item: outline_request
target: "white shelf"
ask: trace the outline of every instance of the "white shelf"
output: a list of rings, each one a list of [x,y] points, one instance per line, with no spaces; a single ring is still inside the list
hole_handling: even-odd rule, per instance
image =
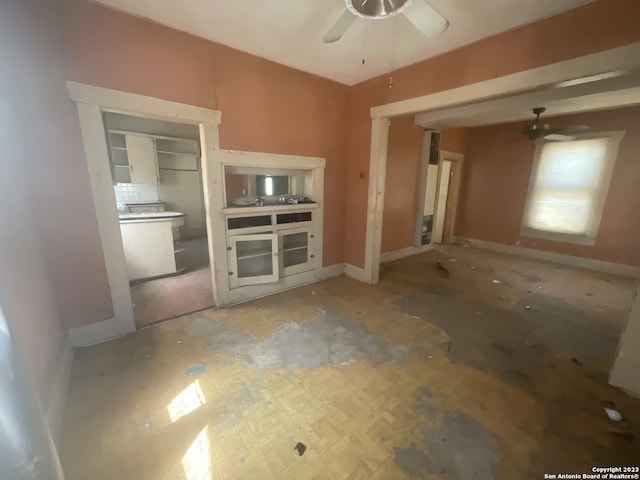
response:
[[[319,208],[317,203],[301,203],[303,204],[283,205],[267,205],[260,207],[231,207],[223,209],[223,214],[227,215],[236,214],[250,214],[261,213],[268,214],[268,212],[276,212],[299,211]]]
[[[178,152],[161,150],[157,150],[157,153],[162,154],[174,155],[187,156],[198,157],[199,155],[195,153],[190,153]]]

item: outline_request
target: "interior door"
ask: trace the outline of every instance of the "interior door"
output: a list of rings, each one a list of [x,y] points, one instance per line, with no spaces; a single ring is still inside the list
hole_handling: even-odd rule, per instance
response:
[[[241,235],[229,237],[228,251],[230,287],[232,288],[249,285],[277,282],[279,278],[278,234],[255,234],[253,235]]]
[[[434,227],[433,242],[442,243],[443,237],[444,225],[447,207],[447,202],[451,171],[451,161],[447,160],[443,160],[441,165],[439,183],[438,194],[436,204],[435,225]]]

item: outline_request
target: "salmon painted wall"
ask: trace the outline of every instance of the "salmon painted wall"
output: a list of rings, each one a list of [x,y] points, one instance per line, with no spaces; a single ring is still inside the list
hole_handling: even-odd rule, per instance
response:
[[[458,219],[456,225],[456,235],[470,238],[526,247],[635,266],[640,266],[640,222],[634,221],[640,208],[640,107],[631,107],[623,109],[552,118],[554,124],[589,124],[591,132],[621,130],[627,131],[620,145],[595,245],[591,247],[520,236],[519,232],[531,173],[535,145],[520,134],[525,122],[475,128],[470,130],[464,167]]]
[[[640,41],[640,3],[636,0],[598,0],[583,7],[479,41],[451,52],[418,63],[393,72],[394,87],[389,89],[387,75],[372,79],[352,87],[349,100],[349,120],[346,156],[349,163],[347,171],[347,212],[345,238],[345,261],[362,268],[364,264],[364,254],[371,122],[369,108],[375,106],[462,86],[604,50]]]
[[[148,21],[130,16],[81,0],[59,0],[68,61],[67,78],[76,81],[221,110],[222,120],[220,131],[221,147],[227,149],[326,157],[325,176],[324,265],[343,262],[346,163],[344,158],[348,87],[305,73]],[[74,317],[74,324],[93,322],[108,318],[99,307],[81,317]],[[89,191],[83,189],[75,195],[77,202],[92,205]],[[68,222],[75,232],[83,232],[85,217]],[[95,258],[102,258],[100,244],[93,242],[91,255]],[[62,178],[57,188],[73,187]],[[86,171],[82,157],[75,166],[80,170]],[[100,292],[109,294],[105,286]],[[91,217],[90,226],[96,221]]]
[[[465,154],[468,140],[469,130],[468,128],[451,128],[442,131],[440,139],[440,149],[456,153]]]
[[[382,252],[388,252],[412,246],[414,242],[416,215],[416,209],[418,200],[419,178],[424,129],[414,124],[414,116],[408,116],[392,120],[389,132],[387,168],[386,177],[382,235]]]
[[[0,306],[35,381],[42,403],[46,407],[50,383],[62,347],[65,330],[63,326],[56,275],[53,248],[58,245],[47,243],[52,235],[52,225],[45,222],[46,216],[65,216],[67,212],[56,209],[60,204],[55,200],[47,207],[49,189],[42,182],[42,176],[49,173],[48,162],[60,165],[61,173],[65,170],[65,156],[77,154],[58,138],[66,135],[65,116],[57,114],[61,108],[60,99],[64,97],[61,69],[57,63],[60,44],[57,29],[51,27],[51,20],[56,14],[55,6],[46,0],[38,1],[11,0],[0,2],[0,106],[0,142],[2,146],[0,188],[3,197],[0,205]],[[70,263],[84,254],[80,250],[79,255],[68,259]]]

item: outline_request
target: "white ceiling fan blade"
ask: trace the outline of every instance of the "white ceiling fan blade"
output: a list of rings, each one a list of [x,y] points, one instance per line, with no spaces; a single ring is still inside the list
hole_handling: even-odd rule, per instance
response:
[[[341,15],[334,23],[328,31],[326,32],[322,38],[322,43],[333,43],[339,40],[346,32],[351,25],[352,25],[356,18],[347,8]]]
[[[443,17],[430,5],[424,0],[412,0],[409,6],[402,12],[412,24],[426,36],[430,38],[438,35],[444,32],[449,27],[449,21]]]

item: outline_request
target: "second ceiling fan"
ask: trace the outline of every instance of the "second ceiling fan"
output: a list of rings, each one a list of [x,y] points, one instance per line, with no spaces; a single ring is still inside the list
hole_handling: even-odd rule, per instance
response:
[[[323,43],[333,43],[341,39],[358,16],[367,19],[380,19],[402,14],[421,32],[427,37],[434,37],[445,31],[449,25],[449,21],[442,16],[425,0],[345,0],[346,6],[345,10],[329,29],[322,38]]]

